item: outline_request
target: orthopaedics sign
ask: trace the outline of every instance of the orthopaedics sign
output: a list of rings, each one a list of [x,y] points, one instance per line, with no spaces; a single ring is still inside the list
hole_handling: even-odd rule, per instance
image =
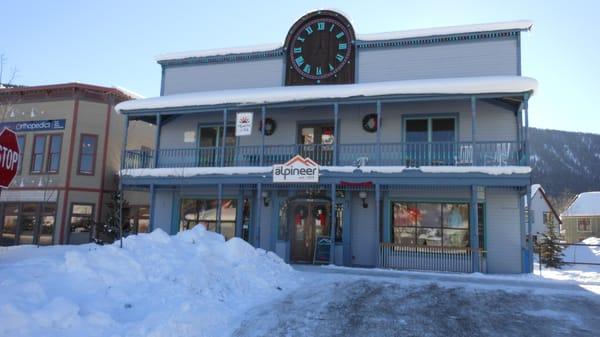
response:
[[[305,182],[310,183],[318,183],[319,179],[319,165],[309,158],[304,158],[299,155],[297,155],[284,164],[279,164],[273,165],[273,182],[286,183],[301,183]]]

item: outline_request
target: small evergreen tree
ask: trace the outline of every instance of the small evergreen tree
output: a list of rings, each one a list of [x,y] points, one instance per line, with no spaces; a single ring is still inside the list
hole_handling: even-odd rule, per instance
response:
[[[559,268],[565,264],[563,260],[564,254],[562,253],[563,249],[560,245],[558,236],[556,232],[554,222],[547,223],[547,228],[546,232],[542,234],[542,238],[536,243],[539,253],[540,259],[539,263],[543,263],[546,267]]]
[[[121,200],[121,193],[118,191],[112,193],[109,201],[107,204],[107,214],[106,219],[104,225],[98,226],[101,230],[101,235],[106,241],[113,242],[120,238],[120,215],[119,208]],[[129,222],[124,217],[123,222],[123,235],[126,236],[129,234],[130,230],[129,226]],[[128,207],[128,204],[126,200],[123,200],[123,207],[124,209]]]

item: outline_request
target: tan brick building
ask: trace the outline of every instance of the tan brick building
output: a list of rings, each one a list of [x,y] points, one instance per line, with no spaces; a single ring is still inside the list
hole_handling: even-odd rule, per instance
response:
[[[17,132],[21,153],[21,161],[18,173],[11,186],[0,194],[0,245],[35,244],[41,245],[88,242],[91,236],[90,223],[104,221],[111,195],[118,187],[117,173],[119,168],[123,133],[123,119],[113,110],[116,103],[136,97],[130,93],[114,88],[76,83],[0,89],[0,128],[7,127]],[[135,230],[145,231],[148,211],[148,199],[145,193],[131,192],[125,196],[131,206],[126,212],[130,217]],[[152,125],[143,122],[129,124],[129,141],[143,147],[151,145]]]

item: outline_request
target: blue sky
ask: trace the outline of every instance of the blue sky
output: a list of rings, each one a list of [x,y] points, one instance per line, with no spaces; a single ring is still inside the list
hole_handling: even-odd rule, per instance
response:
[[[0,51],[18,71],[15,83],[31,85],[76,81],[111,86],[121,86],[148,96],[159,95],[160,68],[153,59],[160,53],[281,42],[291,25],[303,13],[316,8],[336,8],[349,15],[358,34],[442,26],[526,19],[534,20],[534,31],[523,34],[523,75],[536,78],[540,83],[539,92],[531,99],[531,125],[539,127],[575,131],[600,133],[600,110],[594,103],[598,95],[600,72],[599,57],[600,1],[523,1],[513,0],[491,1],[374,1],[209,1],[112,1],[42,1],[20,0],[2,4],[2,28],[0,32]]]

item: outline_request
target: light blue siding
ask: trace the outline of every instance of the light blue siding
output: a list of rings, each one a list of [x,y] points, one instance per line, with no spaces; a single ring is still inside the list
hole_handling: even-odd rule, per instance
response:
[[[519,196],[517,191],[505,189],[486,188],[486,205],[487,267],[489,273],[521,273],[521,241],[519,211]]]
[[[481,76],[510,75],[518,75],[517,38],[512,39],[479,41],[412,47],[376,48],[359,49],[359,54],[357,71],[359,80],[363,83],[368,82],[421,79]]]
[[[166,68],[164,74],[164,95],[170,95],[174,94],[217,90],[281,86],[283,83],[283,57],[279,57],[260,60],[231,63],[222,63],[180,66],[171,66]]]

